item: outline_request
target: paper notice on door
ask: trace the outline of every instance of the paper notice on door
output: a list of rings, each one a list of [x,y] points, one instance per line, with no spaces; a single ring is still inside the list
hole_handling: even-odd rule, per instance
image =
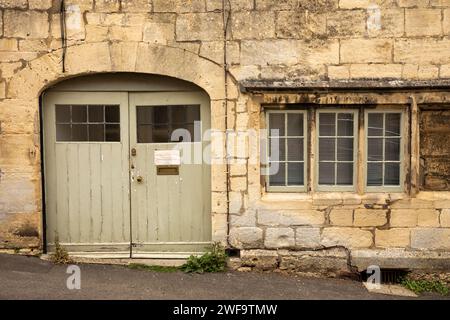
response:
[[[157,165],[181,165],[181,161],[180,150],[155,150],[154,155],[154,164]]]

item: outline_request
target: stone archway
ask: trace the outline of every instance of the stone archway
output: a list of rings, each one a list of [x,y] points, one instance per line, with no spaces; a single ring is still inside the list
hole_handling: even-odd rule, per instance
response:
[[[39,100],[40,95],[47,88],[63,80],[82,75],[110,72],[134,72],[164,75],[191,82],[202,88],[210,96],[211,102],[212,128],[223,130],[225,91],[223,67],[190,51],[178,48],[144,43],[126,42],[97,42],[74,45],[67,48],[66,59],[66,72],[62,73],[62,49],[56,50],[30,61],[27,66],[15,74],[10,80],[7,86],[6,98],[3,102],[8,103],[11,110],[16,107],[23,108],[25,118],[19,130],[21,134],[26,133],[23,138],[26,145],[24,156],[31,159],[24,165],[30,173],[26,179],[28,184],[33,185],[27,187],[33,195],[28,197],[24,206],[34,218],[28,219],[39,232],[42,246],[42,226],[35,225],[42,220],[42,190]],[[222,241],[226,238],[226,215],[222,212],[213,216],[213,240]],[[226,184],[225,177],[221,174],[217,176],[213,173],[224,169],[221,165],[211,167],[212,176],[216,176],[212,182],[212,191],[223,192]],[[13,111],[10,113],[10,123],[13,123]],[[219,140],[217,148],[224,148]],[[232,90],[237,93],[237,85]],[[32,241],[34,247],[36,242]]]

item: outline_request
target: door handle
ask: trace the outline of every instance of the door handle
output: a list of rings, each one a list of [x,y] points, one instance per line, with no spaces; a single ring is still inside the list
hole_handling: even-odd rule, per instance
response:
[[[138,183],[142,183],[143,181],[143,177],[142,176],[138,176],[137,175],[136,180]]]

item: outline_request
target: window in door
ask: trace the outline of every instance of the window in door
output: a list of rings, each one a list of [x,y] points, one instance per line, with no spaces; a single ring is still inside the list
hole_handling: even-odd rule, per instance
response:
[[[156,143],[191,142],[196,142],[201,141],[200,118],[200,105],[175,105],[173,106],[137,106],[137,143]]]
[[[55,113],[56,117],[56,141],[61,142],[120,142],[120,105],[56,105]]]

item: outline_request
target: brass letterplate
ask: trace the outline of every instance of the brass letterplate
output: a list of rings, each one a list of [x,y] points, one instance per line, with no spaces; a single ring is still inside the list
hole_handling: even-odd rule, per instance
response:
[[[179,166],[157,166],[157,175],[179,175]]]

